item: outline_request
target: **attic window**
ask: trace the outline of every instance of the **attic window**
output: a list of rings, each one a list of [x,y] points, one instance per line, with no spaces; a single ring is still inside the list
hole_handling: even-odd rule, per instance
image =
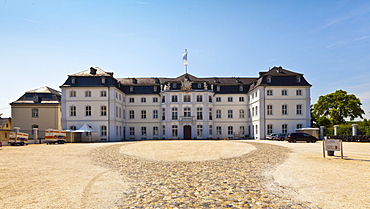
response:
[[[267,79],[267,83],[271,83],[271,76],[268,76]]]
[[[157,86],[153,86],[153,91],[156,92],[157,92],[158,87]]]
[[[132,86],[130,86],[130,92],[133,92],[134,91],[134,87]]]
[[[199,83],[198,82],[198,87],[199,89],[203,87],[201,85],[203,84]]]
[[[177,88],[177,83],[173,83],[173,87],[174,89]]]
[[[76,83],[76,78],[72,77],[74,78],[71,78],[71,83],[74,84]]]
[[[103,77],[101,79],[102,84],[105,84],[106,83],[106,79],[107,78]]]
[[[217,85],[216,90],[219,91],[220,91],[220,87],[221,86]]]
[[[243,91],[243,85],[240,85],[239,87],[239,91]]]
[[[301,82],[301,77],[299,76],[297,76],[297,81],[298,83]]]

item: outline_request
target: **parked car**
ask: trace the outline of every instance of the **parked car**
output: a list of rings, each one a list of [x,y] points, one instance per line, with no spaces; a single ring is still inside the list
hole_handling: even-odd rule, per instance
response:
[[[266,139],[270,140],[274,139],[276,135],[279,135],[275,133],[271,133],[273,134],[267,135]]]
[[[315,143],[318,139],[315,137],[309,134],[305,133],[288,133],[285,139],[286,140],[290,143],[296,143],[298,141],[306,141],[308,143],[310,142]]]
[[[277,135],[276,135],[274,139],[280,141],[284,141],[286,137],[287,134],[281,133]]]

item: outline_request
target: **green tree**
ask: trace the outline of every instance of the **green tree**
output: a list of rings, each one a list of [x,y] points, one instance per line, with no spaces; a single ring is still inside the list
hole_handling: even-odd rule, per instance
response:
[[[351,121],[358,117],[363,118],[362,115],[365,114],[363,109],[361,107],[362,104],[359,98],[358,98],[353,94],[349,94],[343,90],[338,90],[333,93],[328,94],[324,96],[320,96],[317,102],[313,107],[313,113],[317,118],[326,117],[331,120],[333,124],[341,124],[345,123],[345,118],[350,118]]]

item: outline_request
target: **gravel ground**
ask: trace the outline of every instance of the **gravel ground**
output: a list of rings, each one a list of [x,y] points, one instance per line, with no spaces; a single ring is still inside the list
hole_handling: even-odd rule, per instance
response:
[[[263,141],[177,141],[154,141],[110,143],[48,145],[31,145],[23,147],[0,147],[0,208],[330,208],[370,208],[368,192],[370,187],[367,179],[370,166],[370,144],[344,143],[345,160],[341,160],[338,156],[322,158],[321,141],[314,144],[301,143],[291,144],[285,142]]]

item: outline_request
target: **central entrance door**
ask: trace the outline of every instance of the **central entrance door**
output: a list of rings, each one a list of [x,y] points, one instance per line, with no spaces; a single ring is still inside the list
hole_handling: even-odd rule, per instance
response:
[[[191,139],[191,126],[190,125],[186,125],[183,127],[184,139]]]

